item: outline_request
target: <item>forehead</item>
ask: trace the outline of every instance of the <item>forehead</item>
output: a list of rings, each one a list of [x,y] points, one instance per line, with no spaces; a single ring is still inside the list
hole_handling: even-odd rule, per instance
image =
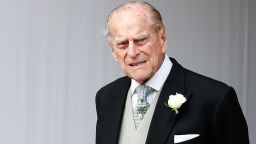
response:
[[[148,12],[149,11],[144,8],[138,7],[131,7],[127,8],[121,9],[113,13],[109,21],[109,29],[110,35],[116,37],[116,36],[121,37],[119,36],[139,35],[139,34],[144,32],[149,31],[152,24],[152,22],[150,19]]]

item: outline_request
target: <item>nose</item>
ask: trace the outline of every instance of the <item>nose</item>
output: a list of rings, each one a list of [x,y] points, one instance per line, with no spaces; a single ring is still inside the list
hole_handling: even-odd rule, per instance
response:
[[[129,43],[128,52],[127,50],[127,55],[131,57],[136,57],[138,55],[138,51],[135,46],[133,41],[130,41]]]

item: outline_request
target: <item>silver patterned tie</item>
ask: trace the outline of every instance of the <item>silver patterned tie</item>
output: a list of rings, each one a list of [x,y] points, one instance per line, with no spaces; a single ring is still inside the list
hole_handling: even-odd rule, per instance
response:
[[[138,97],[136,106],[135,107],[133,110],[133,115],[135,127],[137,129],[139,126],[150,105],[147,101],[147,97],[152,93],[154,92],[154,89],[146,85],[140,85],[136,87],[135,92],[136,92]]]

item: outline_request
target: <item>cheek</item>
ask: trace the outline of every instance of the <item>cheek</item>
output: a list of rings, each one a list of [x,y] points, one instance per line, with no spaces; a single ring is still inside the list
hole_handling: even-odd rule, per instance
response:
[[[163,53],[161,48],[159,47],[155,47],[154,50],[151,51],[151,53],[150,57],[151,61],[152,69],[154,69],[158,66],[160,61],[161,61],[162,58],[164,53]]]
[[[119,53],[115,56],[117,56],[117,60],[119,64],[122,68],[122,69],[126,69],[127,66],[125,60],[125,54],[123,53]]]
[[[123,58],[123,53],[119,51],[115,51],[113,55],[114,55],[114,57],[117,61],[121,62]]]

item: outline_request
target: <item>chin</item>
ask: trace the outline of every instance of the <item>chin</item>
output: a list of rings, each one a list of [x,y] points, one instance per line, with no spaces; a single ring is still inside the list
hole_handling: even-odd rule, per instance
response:
[[[146,83],[149,79],[150,78],[146,77],[147,76],[142,74],[142,76],[136,76],[130,77],[135,80],[141,84],[142,84]]]

